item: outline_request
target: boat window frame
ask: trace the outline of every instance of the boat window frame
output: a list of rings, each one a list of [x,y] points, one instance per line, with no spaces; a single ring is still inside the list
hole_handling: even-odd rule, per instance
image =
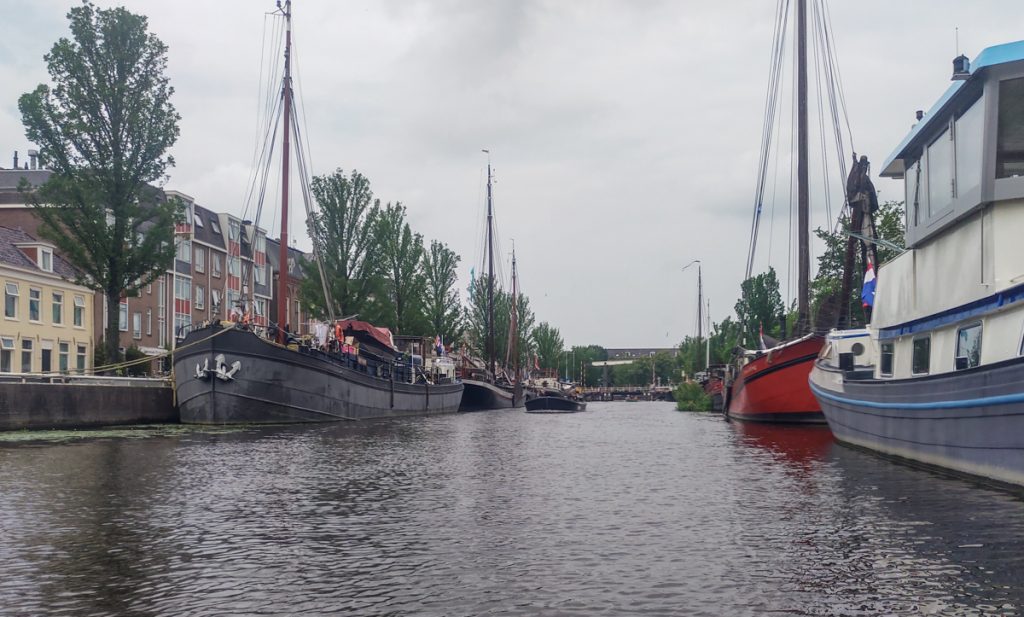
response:
[[[879,346],[879,375],[882,377],[892,377],[894,373],[895,357],[896,346],[894,341],[882,341]],[[889,357],[888,367],[888,371],[885,370],[886,365],[885,358],[887,352]],[[888,352],[885,350],[888,345]]]
[[[983,344],[983,332],[984,334],[983,323],[980,319],[963,325],[957,328],[956,335],[956,342],[954,346],[954,370],[965,370],[970,368],[974,368],[981,365],[981,352]],[[960,338],[961,332],[974,328],[978,328],[981,332],[979,339],[977,359],[977,363],[972,365],[970,362],[970,356],[964,356],[968,358],[968,366],[963,369],[958,369],[956,365],[957,358],[960,357]]]
[[[911,344],[912,346],[911,371],[911,375],[926,375],[930,374],[930,367],[931,347],[930,343],[932,337],[930,332],[929,334],[914,337]],[[919,341],[927,341],[927,360],[923,371],[919,371],[916,363],[917,357],[917,345]]]

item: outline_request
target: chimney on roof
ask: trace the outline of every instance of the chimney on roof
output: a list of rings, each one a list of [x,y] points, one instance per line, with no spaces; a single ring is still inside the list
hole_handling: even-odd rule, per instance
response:
[[[31,164],[30,169],[35,170],[37,169],[38,150],[30,149],[27,152],[30,159]]]
[[[18,157],[18,152],[14,150],[13,163],[13,169],[18,169],[19,164]]]

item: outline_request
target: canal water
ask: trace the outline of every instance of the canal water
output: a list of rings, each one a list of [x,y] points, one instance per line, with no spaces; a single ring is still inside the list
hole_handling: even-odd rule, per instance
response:
[[[718,415],[675,412],[670,403],[592,403],[588,413],[544,416],[505,411],[324,426],[221,429],[158,427],[105,432],[0,434],[0,615],[884,615],[1018,615],[1024,598],[1024,503],[1010,495],[900,465],[834,444],[826,429],[791,429],[727,423]]]

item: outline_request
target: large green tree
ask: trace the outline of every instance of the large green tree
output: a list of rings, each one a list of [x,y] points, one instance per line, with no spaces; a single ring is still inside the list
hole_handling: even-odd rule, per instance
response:
[[[425,334],[427,327],[424,311],[424,296],[426,289],[422,260],[424,252],[422,236],[413,232],[406,219],[406,209],[401,203],[389,204],[379,212],[375,232],[382,265],[381,269],[387,317],[383,324],[402,334]]]
[[[823,242],[825,249],[819,257],[817,274],[811,284],[812,305],[816,314],[822,317],[816,320],[830,323],[820,323],[820,327],[832,327],[837,307],[829,306],[839,301],[843,272],[843,267],[849,224],[849,216],[844,214],[840,219],[837,228],[831,232],[818,227],[815,231],[816,236]],[[876,267],[896,257],[901,251],[893,246],[902,247],[904,242],[904,203],[900,201],[889,201],[880,205],[874,216],[876,233],[883,242],[876,245],[879,263]],[[849,315],[862,319],[863,313],[860,297],[864,266],[861,262],[859,251],[855,251],[853,284],[850,297],[846,299],[849,305]]]
[[[756,347],[762,328],[765,335],[779,338],[783,335],[781,322],[784,317],[784,305],[781,298],[778,279],[772,267],[767,271],[745,280],[741,286],[741,296],[735,305],[735,311],[742,328],[744,340],[748,347]]]
[[[426,289],[424,304],[425,315],[433,334],[440,335],[446,343],[455,343],[462,335],[461,319],[462,313],[457,287],[457,268],[461,258],[443,243],[435,240],[424,254],[423,261],[423,271]]]
[[[383,311],[378,296],[383,294],[381,275],[382,267],[381,251],[377,236],[381,208],[379,200],[375,198],[367,178],[354,169],[348,177],[340,168],[332,173],[312,178],[311,189],[319,210],[308,220],[309,231],[313,241],[320,249],[328,287],[337,317],[359,314],[362,319],[373,321],[381,319]],[[304,278],[300,291],[303,304],[322,316],[327,315],[327,305],[316,264],[303,262]]]
[[[539,367],[545,369],[556,369],[564,351],[564,342],[558,329],[545,322],[541,322],[532,332],[532,338],[535,346]]]
[[[43,84],[18,99],[27,138],[38,145],[43,162],[54,174],[31,194],[30,201],[41,221],[40,234],[51,240],[80,272],[79,282],[103,293],[107,300],[106,358],[117,358],[120,298],[153,281],[171,265],[175,250],[173,239],[176,223],[182,220],[184,205],[177,200],[167,200],[150,184],[162,182],[174,159],[167,153],[179,135],[179,116],[170,101],[173,90],[166,75],[167,47],[149,31],[147,19],[121,8],[100,9],[87,2],[68,11],[71,38],[60,38],[44,57],[52,85]]]

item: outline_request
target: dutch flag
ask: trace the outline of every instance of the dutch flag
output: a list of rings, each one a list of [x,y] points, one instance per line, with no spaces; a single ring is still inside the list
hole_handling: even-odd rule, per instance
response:
[[[873,307],[876,287],[876,278],[873,266],[869,261],[864,276],[864,282],[861,295],[862,302],[863,307]]]

